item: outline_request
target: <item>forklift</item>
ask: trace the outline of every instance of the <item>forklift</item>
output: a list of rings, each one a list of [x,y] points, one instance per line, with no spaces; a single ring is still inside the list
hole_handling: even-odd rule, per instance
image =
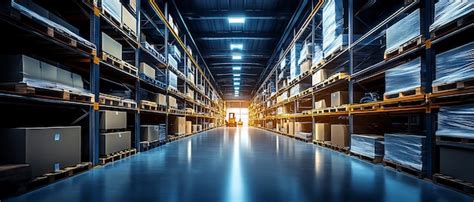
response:
[[[237,125],[236,119],[235,117],[235,113],[229,113],[229,119],[227,123],[227,126],[230,127],[236,127]]]

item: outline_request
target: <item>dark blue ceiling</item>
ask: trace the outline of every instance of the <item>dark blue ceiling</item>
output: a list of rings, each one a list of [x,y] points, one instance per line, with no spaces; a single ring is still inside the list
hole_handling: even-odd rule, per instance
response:
[[[250,99],[250,94],[256,85],[258,79],[272,54],[288,23],[299,4],[299,0],[175,0],[175,2],[196,42],[196,43],[210,70],[217,82],[224,95],[224,99]],[[239,97],[234,97],[233,74],[232,66],[242,66],[241,72],[240,93]],[[246,20],[244,24],[229,24],[228,19],[229,16],[245,16]],[[230,43],[243,43],[243,51],[230,50]],[[239,53],[243,56],[242,60],[232,60],[232,54]]]

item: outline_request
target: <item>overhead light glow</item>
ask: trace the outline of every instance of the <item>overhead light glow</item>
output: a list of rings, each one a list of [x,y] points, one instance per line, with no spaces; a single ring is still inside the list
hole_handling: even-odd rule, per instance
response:
[[[245,23],[245,18],[243,17],[229,17],[228,19],[229,23],[234,24],[232,23],[237,24],[241,24]]]
[[[241,50],[243,49],[243,44],[230,44],[230,49],[232,50],[236,49]]]
[[[234,81],[240,81],[240,78],[233,78]]]
[[[236,86],[237,87],[234,87],[235,92],[236,91],[240,90],[240,87]]]
[[[234,82],[234,84],[233,82],[234,86],[239,86],[240,84],[240,82]]]
[[[233,74],[234,77],[240,77],[240,74]]]
[[[234,94],[235,97],[239,97],[239,95],[238,94]]]
[[[236,71],[241,70],[241,67],[239,66],[235,66],[231,68]]]
[[[241,60],[242,58],[242,56],[240,55],[233,55],[232,58],[234,60]]]

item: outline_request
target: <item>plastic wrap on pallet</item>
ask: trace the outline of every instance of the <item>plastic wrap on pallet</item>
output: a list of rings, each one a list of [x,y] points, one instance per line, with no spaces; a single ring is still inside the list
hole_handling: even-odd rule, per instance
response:
[[[105,10],[114,18],[119,22],[121,22],[122,15],[121,11],[122,5],[120,1],[121,0],[105,0],[100,2],[102,2],[102,8]]]
[[[178,85],[177,78],[176,74],[170,71],[169,72],[169,86],[175,88],[176,90]]]
[[[175,68],[176,69],[178,69],[178,63],[175,58],[172,58],[174,57],[170,54],[168,54],[168,61],[169,65]]]
[[[52,27],[53,27],[59,31],[64,33],[87,45],[88,46],[95,48],[96,47],[94,44],[83,38],[74,32],[63,26],[45,17],[18,3],[20,1],[12,1],[12,7],[18,10],[26,15],[43,22],[44,23]],[[121,7],[119,7],[119,11],[121,12]],[[119,22],[121,19],[120,17]]]
[[[323,20],[322,24],[323,30],[322,35],[323,33],[323,47],[324,57],[331,55],[337,48],[346,44],[347,44],[347,35],[343,35],[344,29],[343,4],[343,0],[329,0],[326,4],[323,9]]]
[[[308,43],[310,42],[306,43],[305,43],[302,48],[300,52],[299,58],[298,60],[298,64],[299,64],[303,63],[306,59],[310,59],[311,58],[313,46],[312,43]]]
[[[301,44],[295,43],[291,49],[290,60],[290,80],[294,79],[295,78],[300,75],[300,67],[296,60],[298,60],[301,48]]]
[[[320,44],[316,44],[312,47],[314,47],[314,51],[312,57],[312,64],[313,66],[318,64],[323,58],[323,53],[321,47],[321,45]]]
[[[454,20],[456,20],[463,16],[470,14],[474,11],[474,0],[439,0],[435,5],[435,15],[433,24],[430,27],[430,31],[436,30],[441,27]]]
[[[396,23],[389,27],[386,31],[386,48],[385,53],[391,52],[392,50],[397,49],[403,44],[411,40],[420,35],[420,11],[421,10],[417,9]]]
[[[425,137],[423,136],[402,134],[385,134],[384,138],[385,144],[385,151],[384,160],[390,161],[422,171],[424,170],[423,164],[424,160],[425,150]]]
[[[436,132],[436,136],[443,136],[463,138],[469,138],[474,139],[474,104],[464,104],[466,105],[446,106],[442,106],[439,111],[438,116],[438,129]]]
[[[372,158],[379,157],[384,155],[384,136],[364,135],[352,134],[351,137],[351,146],[350,148],[351,152]]]
[[[405,91],[413,90],[421,86],[421,62],[420,57],[411,61],[390,69],[385,72],[385,95],[389,95],[394,94]]]
[[[446,84],[453,83],[474,78],[474,42],[470,43],[462,46],[436,55],[436,78],[433,82],[433,86],[436,86]]]

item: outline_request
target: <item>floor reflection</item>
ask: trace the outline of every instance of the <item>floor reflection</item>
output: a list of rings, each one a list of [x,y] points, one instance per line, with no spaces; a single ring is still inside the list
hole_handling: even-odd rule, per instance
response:
[[[177,141],[123,160],[59,182],[10,200],[17,201],[164,201],[283,201],[443,201],[473,201],[473,198],[465,195],[385,168],[352,158],[340,153],[258,129],[243,127],[217,129]]]

